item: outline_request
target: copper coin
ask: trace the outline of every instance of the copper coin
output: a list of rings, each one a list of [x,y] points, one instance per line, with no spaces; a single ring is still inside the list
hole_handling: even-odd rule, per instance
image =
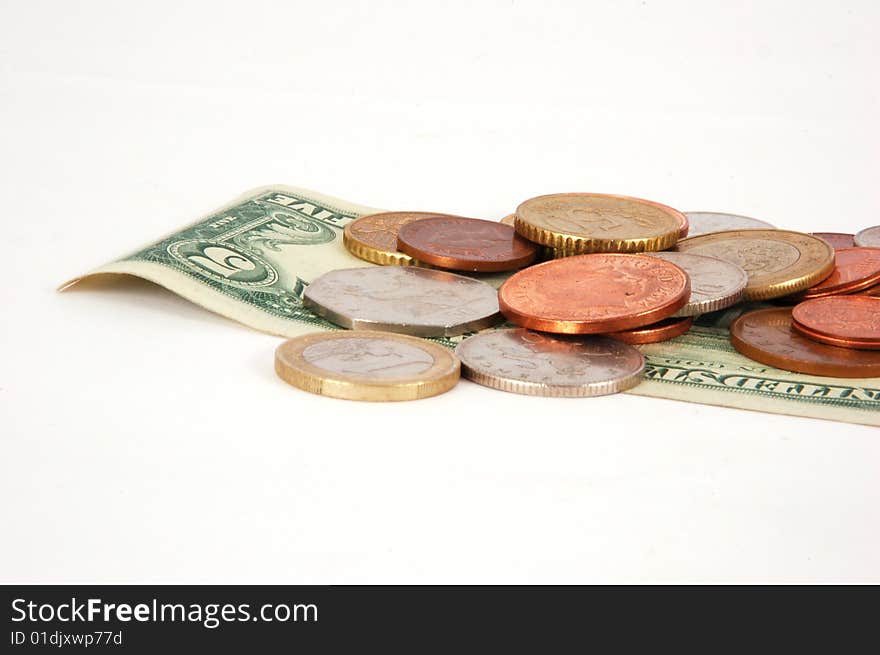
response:
[[[686,333],[692,325],[694,317],[684,317],[682,318],[669,318],[654,324],[635,329],[609,333],[605,336],[630,344],[641,344],[654,343],[668,340]]]
[[[770,308],[750,312],[741,316],[731,325],[730,332],[731,343],[738,352],[755,361],[785,370],[823,376],[854,378],[874,377],[880,375],[880,353],[860,351],[822,344],[801,335],[792,329],[792,314],[790,308]]]
[[[837,296],[810,300],[796,306],[792,312],[793,327],[803,334],[821,342],[844,347],[871,349],[880,349],[880,298],[863,296]]]
[[[690,224],[689,219],[683,212],[676,212],[676,218],[679,223],[679,239],[683,239],[687,237],[689,233],[690,228]]]
[[[361,259],[382,265],[410,265],[417,264],[412,257],[397,250],[397,234],[402,225],[417,220],[446,215],[426,212],[408,212],[397,211],[370,214],[359,217],[348,224],[343,231],[343,244],[353,254]]]
[[[851,248],[855,246],[853,238],[854,238],[854,234],[827,232],[821,232],[817,233],[811,233],[811,235],[821,238],[831,245],[834,249]]]
[[[821,343],[844,348],[859,350],[880,350],[880,341],[872,342],[856,342],[844,339],[841,339],[813,331],[794,321],[792,323],[792,329],[798,333],[814,341]]]
[[[686,272],[668,261],[644,255],[609,253],[572,256],[535,265],[511,276],[499,289],[499,305],[506,318],[517,325],[541,331],[566,334],[589,334],[614,332],[651,324],[671,316],[686,304],[690,296],[690,282]]]
[[[857,295],[871,296],[876,297],[880,297],[880,284],[861,291],[857,292]]]
[[[537,255],[536,246],[517,234],[513,228],[499,222],[453,216],[445,217],[438,216],[408,223],[398,230],[398,249],[422,262],[440,267],[459,271],[492,272],[512,270],[526,266],[534,261]]]
[[[835,251],[835,267],[830,276],[803,292],[799,297],[805,299],[851,293],[872,287],[880,283],[880,248],[841,248]]]

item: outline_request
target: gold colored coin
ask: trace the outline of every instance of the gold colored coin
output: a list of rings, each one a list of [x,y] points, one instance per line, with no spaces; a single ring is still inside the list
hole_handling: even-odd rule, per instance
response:
[[[509,214],[500,219],[500,223],[514,227],[515,223],[516,214]]]
[[[362,216],[349,223],[343,231],[343,245],[354,255],[372,263],[383,265],[416,265],[420,264],[414,258],[397,250],[398,229],[407,223],[425,218],[446,215],[426,212],[382,212]]]
[[[769,229],[745,229],[704,234],[682,240],[675,250],[718,258],[741,266],[748,274],[749,280],[745,290],[746,300],[755,301],[781,297],[807,289],[828,277],[834,269],[834,249],[822,239],[811,235],[792,231]]]
[[[458,358],[450,351],[438,344],[414,337],[377,331],[341,331],[312,333],[286,341],[275,350],[275,369],[280,378],[294,386],[309,392],[342,399],[368,401],[398,401],[420,399],[443,393],[454,387],[460,376],[460,364]]]
[[[515,228],[519,234],[532,241],[554,249],[556,256],[601,252],[638,252],[663,250],[675,245],[686,218],[675,209],[655,202],[624,196],[587,193],[566,193],[541,196],[524,201],[516,210]]]

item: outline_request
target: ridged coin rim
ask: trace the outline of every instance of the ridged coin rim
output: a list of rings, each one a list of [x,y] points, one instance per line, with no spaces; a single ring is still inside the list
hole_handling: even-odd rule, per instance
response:
[[[555,249],[557,256],[598,253],[636,253],[656,251],[668,249],[678,241],[682,232],[689,223],[687,217],[677,210],[666,205],[641,198],[614,194],[584,193],[558,193],[542,195],[530,198],[520,203],[515,213],[514,226],[517,232],[528,240]],[[527,203],[542,199],[556,197],[574,197],[614,198],[651,206],[664,212],[674,224],[669,231],[656,236],[625,239],[606,238],[581,235],[553,230],[530,223],[522,217],[523,208]]]
[[[461,364],[461,375],[466,379],[486,387],[522,395],[549,397],[595,397],[622,392],[637,386],[642,380],[647,361],[641,352],[625,343],[617,342],[616,346],[627,347],[640,357],[641,366],[637,370],[620,379],[574,385],[556,386],[544,383],[512,379],[481,371],[468,364],[461,352],[466,343],[473,339],[486,338],[499,332],[515,332],[526,328],[512,328],[471,336],[461,342],[454,350]],[[595,339],[603,339],[607,337],[597,335],[588,338]]]
[[[454,387],[460,377],[460,363],[456,355],[448,349],[437,344],[414,337],[389,332],[364,330],[358,331],[314,332],[287,340],[275,349],[275,370],[280,379],[297,388],[312,393],[341,399],[378,402],[415,400],[434,396],[449,390]],[[315,343],[344,338],[375,338],[401,342],[421,349],[434,356],[434,364],[424,373],[400,380],[368,380],[354,376],[349,376],[317,367],[303,359],[302,352]]]
[[[751,279],[745,290],[745,300],[752,301],[768,300],[793,294],[807,289],[828,277],[834,269],[835,264],[833,247],[822,239],[806,233],[789,230],[767,229],[743,229],[709,233],[687,238],[679,242],[676,249],[679,252],[689,252],[688,248],[699,242],[721,240],[726,236],[737,235],[747,239],[770,238],[774,235],[785,234],[792,234],[812,240],[824,247],[827,255],[825,261],[820,267],[813,271],[798,277],[759,286],[751,284]]]

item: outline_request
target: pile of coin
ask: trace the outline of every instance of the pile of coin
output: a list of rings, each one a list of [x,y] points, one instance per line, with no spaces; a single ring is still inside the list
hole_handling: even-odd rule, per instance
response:
[[[712,212],[682,212],[656,202],[624,196],[589,193],[566,193],[532,197],[499,222],[429,212],[385,212],[363,216],[346,225],[342,242],[353,255],[380,266],[331,271],[314,280],[304,291],[303,304],[317,315],[354,332],[314,333],[283,343],[276,353],[276,370],[285,381],[309,391],[346,399],[395,400],[422,398],[449,390],[462,375],[482,385],[517,393],[554,396],[596,396],[626,390],[640,382],[646,359],[635,346],[679,337],[691,328],[694,317],[749,301],[772,301],[780,305],[742,314],[731,326],[731,343],[739,352],[761,363],[799,372],[846,377],[880,376],[880,344],[880,225],[854,234],[792,232],[750,217]],[[499,324],[505,319],[516,327],[486,331],[466,337],[453,353],[425,339],[460,336]],[[484,275],[512,272],[496,292]]]

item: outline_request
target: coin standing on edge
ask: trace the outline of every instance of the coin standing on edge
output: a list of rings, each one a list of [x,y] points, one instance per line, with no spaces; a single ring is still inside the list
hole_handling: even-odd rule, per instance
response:
[[[657,323],[629,330],[607,333],[607,337],[629,344],[642,344],[655,343],[669,340],[687,333],[693,324],[693,317],[679,317],[665,319]]]
[[[800,335],[792,329],[792,310],[788,308],[768,308],[745,313],[733,322],[730,329],[730,340],[736,350],[752,360],[781,369],[814,375],[849,378],[874,377],[880,375],[880,353],[855,350],[822,344]]]
[[[451,270],[474,272],[494,272],[514,270],[531,264],[537,256],[536,246],[517,234],[513,228],[500,222],[454,216],[442,217],[437,216],[411,222],[401,226],[398,232],[397,249],[424,263]]]
[[[855,246],[853,234],[826,232],[815,232],[809,234],[821,238],[830,244],[835,250],[845,248],[851,248]]]
[[[712,233],[685,239],[678,244],[677,251],[714,257],[737,264],[745,270],[750,279],[745,291],[745,299],[754,301],[776,298],[800,292],[827,278],[834,269],[834,249],[820,238],[795,231],[764,229],[747,229]]]
[[[624,196],[588,193],[563,193],[540,196],[525,201],[517,207],[515,222],[516,231],[530,241],[555,249],[559,255],[570,255],[601,252],[636,252],[664,250],[674,245],[687,222],[686,217],[673,208],[651,201]]]
[[[854,237],[854,243],[856,246],[865,247],[880,248],[880,225],[876,226],[873,226],[860,231]]]
[[[880,298],[865,296],[836,296],[808,300],[796,306],[792,312],[792,327],[799,332],[815,340],[832,345],[847,348],[874,350],[880,349]]]
[[[649,254],[681,267],[689,275],[691,286],[691,294],[687,304],[672,317],[681,317],[694,316],[726,308],[743,300],[748,279],[746,272],[738,265],[718,258],[679,252],[661,252]]]
[[[387,266],[336,270],[326,273],[313,281],[304,291],[303,306],[329,321],[349,329],[376,329],[422,337],[454,336],[488,327],[500,320],[497,291],[485,282],[443,271],[413,267]]]
[[[410,222],[431,217],[442,216],[442,214],[423,212],[382,212],[362,216],[350,222],[343,230],[343,243],[347,250],[361,259],[380,265],[414,265],[418,264],[412,257],[397,250],[397,235],[400,227]]]
[[[286,341],[275,350],[275,370],[280,378],[294,386],[312,393],[343,399],[369,401],[395,401],[412,400],[434,396],[449,390],[457,383],[460,373],[460,362],[449,350],[437,344],[417,338],[383,332],[364,331],[360,332],[322,332],[312,333]]]
[[[536,265],[515,273],[501,287],[498,294],[501,311],[509,321],[523,327],[547,332],[567,334],[591,334],[613,332],[647,325],[671,316],[687,303],[690,293],[690,284],[687,274],[674,264],[655,257],[635,254],[591,254],[563,258]]]
[[[462,375],[478,384],[510,392],[536,396],[579,397],[606,395],[632,388],[640,382],[645,365],[644,355],[630,346],[604,337],[591,337],[575,339],[570,337],[555,337],[518,328],[487,332],[470,337],[461,342],[455,350],[462,363]]]
[[[690,232],[687,236],[691,237],[723,231],[753,229],[775,229],[774,225],[761,220],[734,214],[715,212],[683,212],[690,224]]]

